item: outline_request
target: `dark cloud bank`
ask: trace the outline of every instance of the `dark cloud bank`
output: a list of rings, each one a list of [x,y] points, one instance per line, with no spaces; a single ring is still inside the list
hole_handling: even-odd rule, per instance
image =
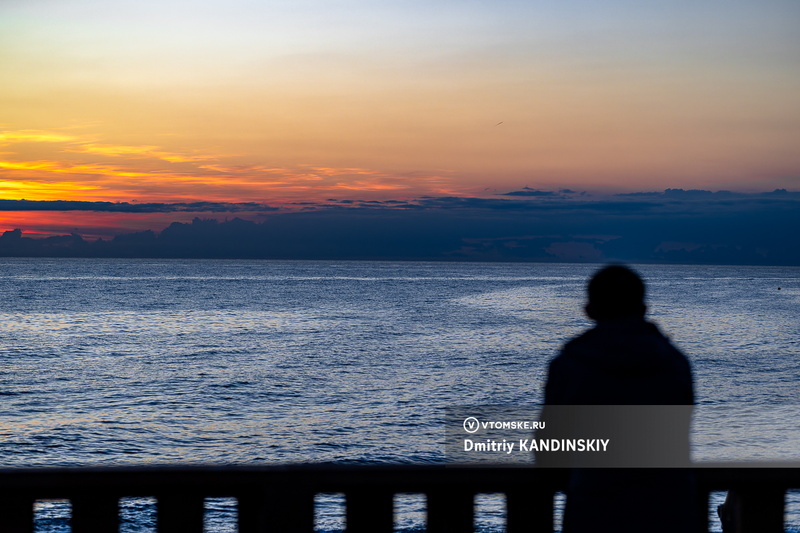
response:
[[[184,212],[211,213],[260,212],[263,220],[256,222],[235,218],[221,222],[201,215],[191,223],[174,223],[159,233],[149,231],[120,235],[111,240],[88,241],[76,234],[40,239],[27,238],[21,230],[6,231],[0,238],[0,256],[219,258],[418,260],[529,261],[677,263],[716,264],[800,265],[800,193],[781,190],[756,194],[669,189],[658,193],[632,193],[600,198],[570,190],[542,191],[527,188],[491,198],[424,197],[412,202],[366,202],[343,200],[324,205],[306,204],[299,211],[285,212],[259,204],[118,204],[103,202],[0,202],[0,210],[71,210],[141,212]]]

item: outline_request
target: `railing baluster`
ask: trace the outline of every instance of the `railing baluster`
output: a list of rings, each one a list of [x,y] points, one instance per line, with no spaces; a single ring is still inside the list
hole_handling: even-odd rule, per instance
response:
[[[709,531],[709,515],[710,495],[709,491],[698,487],[696,498],[696,508],[698,511],[697,521],[698,519],[697,529],[698,531],[707,532]],[[716,508],[712,511],[716,516]]]
[[[734,506],[735,520],[738,524],[737,533],[784,533],[785,491],[778,487],[755,487],[737,489],[731,493],[731,502]]]
[[[358,491],[346,493],[346,533],[391,533],[394,528],[393,493],[384,491]]]
[[[238,519],[238,533],[264,533],[268,532],[283,533],[314,533],[314,493],[294,490],[277,493],[271,491],[253,490],[241,494],[237,497]]]
[[[20,497],[6,494],[0,494],[0,532],[7,533],[32,533],[34,530],[34,525],[33,498]]]
[[[553,533],[554,525],[554,494],[552,490],[519,490],[506,492],[506,533],[537,532]]]
[[[270,518],[267,506],[267,498],[262,491],[253,490],[237,496],[237,517],[238,533],[263,533],[269,531]]]
[[[71,499],[72,514],[71,521],[71,533],[117,533],[119,526],[119,499],[113,496],[97,495],[88,495]]]
[[[287,491],[267,493],[264,508],[267,513],[267,527],[264,531],[279,533],[314,533],[314,493],[300,490],[287,490]]]
[[[204,507],[203,497],[193,494],[164,494],[157,496],[157,533],[202,533],[203,529]]]
[[[437,490],[426,493],[427,499],[427,525],[426,532],[431,533],[472,533],[474,526],[474,492],[461,490],[456,487],[441,487]]]

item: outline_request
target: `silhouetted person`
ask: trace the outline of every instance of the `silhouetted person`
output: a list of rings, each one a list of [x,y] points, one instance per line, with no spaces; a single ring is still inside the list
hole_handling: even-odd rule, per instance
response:
[[[599,270],[588,283],[588,302],[584,310],[597,325],[566,344],[559,355],[551,361],[545,391],[545,413],[550,405],[619,406],[650,405],[656,406],[677,405],[692,406],[694,398],[691,370],[688,361],[652,323],[646,321],[645,288],[641,278],[626,266],[612,265]],[[563,533],[601,532],[694,532],[698,523],[694,478],[689,470],[678,468],[641,469],[637,468],[574,468],[570,471]],[[645,454],[665,445],[687,465],[689,460],[689,415],[691,407],[678,409],[688,415],[680,427],[659,427],[659,420],[644,419],[620,421],[633,426],[638,433],[626,435],[638,440],[635,449]],[[621,437],[617,435],[609,445],[609,449],[619,449]],[[606,425],[607,420],[595,421],[593,431]],[[625,413],[641,408],[619,408],[616,412]],[[551,414],[561,408],[550,408]],[[546,466],[547,457],[541,457]]]

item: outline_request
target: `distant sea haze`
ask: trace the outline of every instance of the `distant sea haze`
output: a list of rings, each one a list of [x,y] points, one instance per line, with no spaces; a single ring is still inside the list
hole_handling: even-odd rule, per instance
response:
[[[342,462],[442,463],[446,458],[442,427],[444,408],[457,405],[531,405],[541,401],[547,363],[566,340],[590,326],[582,311],[585,283],[598,264],[133,259],[15,259],[1,259],[0,295],[2,427],[0,458],[4,467],[151,464],[157,463],[258,464],[335,461]],[[796,311],[800,302],[800,267],[638,265],[649,286],[650,317],[687,354],[693,366],[698,404],[709,405],[794,405],[800,395],[800,326]]]
[[[75,212],[96,227],[100,223],[86,218],[91,209],[111,215],[120,212],[174,217],[178,221],[138,232],[108,227],[93,236],[79,229],[67,229],[67,234],[35,239],[25,228],[8,228],[0,237],[0,257],[109,257],[302,259],[572,262],[620,261],[657,264],[800,265],[800,241],[791,229],[800,227],[800,193],[783,190],[756,194],[669,189],[661,193],[635,193],[596,197],[570,190],[548,191],[525,189],[488,198],[426,197],[412,202],[331,200],[329,204],[296,205],[294,211],[280,211],[267,205],[200,202],[188,204],[138,204],[99,202],[0,201],[0,210],[11,212],[24,209],[47,211],[49,217],[63,217],[67,228],[73,228]]]

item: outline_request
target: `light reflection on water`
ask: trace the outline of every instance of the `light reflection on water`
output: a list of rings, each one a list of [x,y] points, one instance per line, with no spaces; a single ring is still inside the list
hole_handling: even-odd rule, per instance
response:
[[[0,455],[5,466],[142,464],[149,463],[264,463],[326,461],[427,463],[443,461],[442,409],[450,405],[527,404],[539,402],[547,363],[564,341],[591,325],[582,314],[584,285],[595,265],[391,263],[348,262],[2,259],[3,276],[0,280],[0,356],[5,361],[0,372]],[[648,282],[651,317],[693,361],[698,402],[706,405],[795,403],[800,387],[800,321],[796,320],[800,293],[800,268],[657,266],[639,267]]]

